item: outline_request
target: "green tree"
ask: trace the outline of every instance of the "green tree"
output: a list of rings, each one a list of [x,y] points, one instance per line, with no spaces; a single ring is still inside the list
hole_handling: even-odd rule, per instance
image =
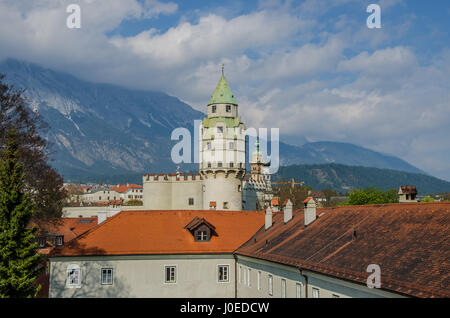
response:
[[[427,196],[420,202],[429,203],[435,202],[435,199],[430,197],[431,196]]]
[[[28,190],[29,197],[33,202],[35,206],[35,210],[34,219],[44,219],[60,218],[62,214],[62,210],[67,194],[63,186],[63,179],[54,168],[47,163],[51,160],[51,145],[43,136],[48,134],[48,125],[39,114],[37,111],[32,111],[29,106],[30,101],[24,97],[24,91],[15,89],[4,81],[4,75],[0,74],[0,149],[6,146],[8,133],[12,128],[15,132],[15,137],[18,143],[19,155],[19,160],[23,165],[23,169],[25,173],[25,185]]]
[[[397,194],[396,190],[389,190],[385,192],[373,187],[368,187],[370,188],[354,190],[350,192],[346,205],[360,205],[375,204],[394,203],[398,202]]]
[[[40,288],[35,282],[40,270],[38,268],[44,257],[37,253],[37,245],[34,234],[37,228],[27,228],[34,212],[34,205],[25,189],[25,176],[23,166],[19,161],[19,147],[15,133],[11,129],[8,133],[6,146],[1,155],[0,168],[0,297],[7,298],[35,297]]]

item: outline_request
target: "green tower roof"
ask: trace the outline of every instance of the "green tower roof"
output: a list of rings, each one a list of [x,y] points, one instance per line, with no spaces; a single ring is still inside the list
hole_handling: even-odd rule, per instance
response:
[[[224,75],[224,67],[222,64],[222,75],[220,80],[214,92],[209,101],[208,105],[215,104],[229,104],[238,105]]]

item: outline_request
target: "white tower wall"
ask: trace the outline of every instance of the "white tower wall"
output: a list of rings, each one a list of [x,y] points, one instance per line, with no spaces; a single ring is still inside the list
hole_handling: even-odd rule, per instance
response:
[[[242,210],[242,180],[234,174],[228,174],[222,170],[214,173],[208,173],[207,176],[204,180],[205,191],[203,194],[203,209],[210,209],[210,202],[216,202],[216,210],[229,210],[238,211]],[[223,206],[226,201],[228,208]]]

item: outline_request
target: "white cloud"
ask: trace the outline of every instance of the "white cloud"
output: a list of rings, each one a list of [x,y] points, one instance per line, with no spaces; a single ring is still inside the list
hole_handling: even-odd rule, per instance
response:
[[[220,63],[226,63],[226,75],[240,105],[240,112],[249,127],[280,127],[282,134],[306,136],[309,140],[330,140],[352,142],[377,150],[397,155],[425,170],[450,178],[450,146],[445,137],[450,134],[450,49],[436,54],[424,64],[416,48],[397,43],[409,31],[410,21],[383,21],[383,29],[374,32],[364,26],[365,9],[362,0],[344,0],[329,2],[306,0],[296,7],[297,3],[288,1],[281,4],[276,0],[260,1],[258,9],[252,12],[227,18],[218,13],[202,13],[196,22],[183,19],[163,32],[151,25],[144,31],[131,37],[119,36],[109,38],[104,34],[117,28],[123,21],[176,13],[180,10],[175,3],[158,1],[116,0],[102,0],[80,1],[82,12],[82,29],[70,30],[65,25],[67,14],[64,8],[73,1],[53,0],[30,1],[4,0],[0,2],[0,57],[14,57],[72,73],[84,79],[113,83],[135,88],[162,90],[189,102],[196,108],[204,111],[209,97],[216,85],[220,75]],[[345,3],[363,8],[360,16],[356,17],[349,12],[336,16],[328,25],[318,18]],[[386,0],[381,5],[391,11],[404,1]]]
[[[393,48],[389,48],[378,50],[371,54],[367,52],[363,52],[353,58],[339,62],[338,69],[340,71],[360,72],[369,76],[373,75],[384,76],[388,76],[396,74],[398,75],[407,73],[418,64],[417,63],[414,53],[410,49],[402,47],[397,47]]]
[[[153,17],[162,14],[166,15],[175,13],[178,9],[178,5],[177,4],[172,2],[166,3],[155,0],[146,0],[145,2],[146,12],[146,16],[149,17]]]
[[[215,59],[219,57],[226,57],[250,48],[255,49],[274,46],[283,42],[293,35],[302,24],[302,22],[287,14],[271,14],[265,11],[261,11],[247,15],[243,15],[229,20],[213,14],[202,17],[196,25],[186,22],[171,28],[162,34],[152,28],[133,37],[115,37],[110,41],[118,48],[131,51],[138,56],[157,61],[163,68],[173,64],[177,66],[195,60]]]

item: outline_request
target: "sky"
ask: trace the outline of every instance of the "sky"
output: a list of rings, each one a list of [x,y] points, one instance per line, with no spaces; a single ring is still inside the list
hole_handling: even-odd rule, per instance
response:
[[[160,90],[177,97],[198,110],[206,111],[206,105],[220,77],[221,65],[225,63],[225,74],[240,106],[240,115],[248,127],[280,128],[281,139],[292,144],[299,144],[305,140],[349,142],[399,157],[435,176],[450,181],[450,0],[334,0],[285,0],[200,0],[178,1],[144,0],[0,0],[0,59],[11,57],[69,73],[92,82],[110,83],[137,89]],[[65,23],[69,15],[66,11],[69,4],[79,4],[81,11],[81,28],[69,29]],[[366,22],[370,14],[365,9],[373,3],[381,7],[381,28],[368,29]]]

